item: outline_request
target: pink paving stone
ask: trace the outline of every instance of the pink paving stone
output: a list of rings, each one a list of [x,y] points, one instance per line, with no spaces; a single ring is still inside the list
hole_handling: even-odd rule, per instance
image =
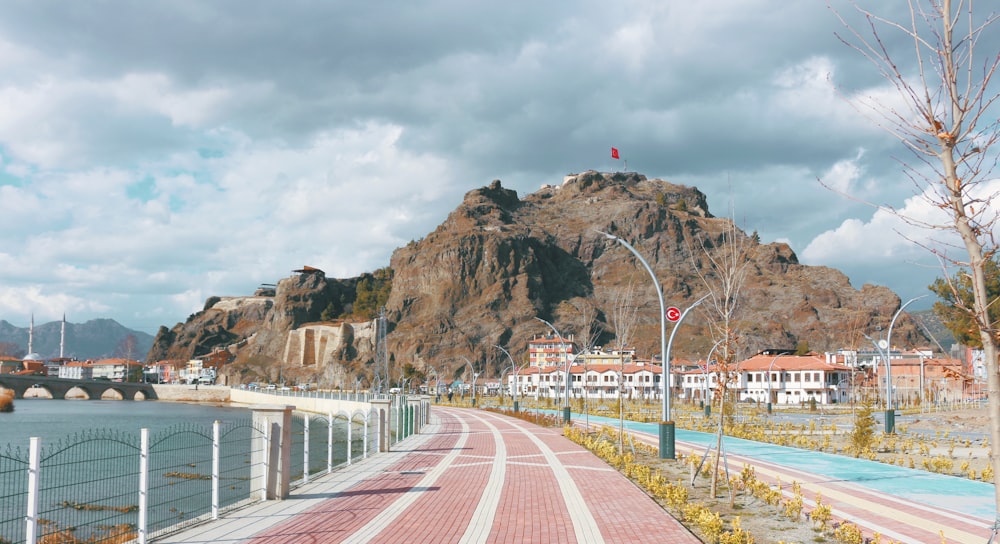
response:
[[[699,541],[623,476],[560,434],[562,430],[542,428],[516,419],[485,412],[434,407],[433,412],[440,422],[435,435],[381,474],[377,474],[247,541],[259,544],[340,542],[350,537],[382,513],[394,514],[386,528],[367,541],[375,543],[456,543],[464,535],[481,501],[496,500],[496,508],[485,542],[576,543],[576,534],[566,498],[548,459],[524,430],[539,438],[568,472],[606,542],[641,542],[695,543]],[[499,431],[506,454],[503,482],[493,497],[486,496],[498,453],[491,425]],[[416,487],[455,450],[460,441],[463,420],[468,427],[465,444],[444,471],[425,489]],[[404,508],[395,501],[409,497],[416,498]]]

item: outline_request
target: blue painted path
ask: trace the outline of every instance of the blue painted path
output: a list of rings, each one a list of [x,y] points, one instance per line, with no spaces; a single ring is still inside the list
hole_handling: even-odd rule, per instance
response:
[[[727,455],[737,455],[765,461],[828,478],[832,481],[849,482],[878,492],[903,498],[911,501],[961,513],[986,520],[994,520],[996,509],[993,484],[886,464],[862,459],[729,437],[725,437],[723,447]],[[715,442],[715,434],[677,429],[675,433],[676,442],[705,449]],[[628,430],[658,436],[658,424],[626,421],[625,426]],[[589,415],[590,423],[618,427],[618,419]],[[573,414],[573,421],[584,421],[584,414]]]

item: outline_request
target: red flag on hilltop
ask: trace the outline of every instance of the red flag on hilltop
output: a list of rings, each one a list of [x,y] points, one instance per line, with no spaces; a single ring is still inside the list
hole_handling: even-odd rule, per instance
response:
[[[611,147],[611,157],[614,159],[618,159],[620,158],[618,149],[614,147]]]

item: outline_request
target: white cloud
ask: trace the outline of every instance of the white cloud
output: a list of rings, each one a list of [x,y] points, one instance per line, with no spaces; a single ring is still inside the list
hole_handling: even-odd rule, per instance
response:
[[[388,264],[392,249],[430,233],[459,202],[464,192],[498,178],[523,194],[568,172],[618,167],[606,155],[614,144],[641,174],[699,186],[720,215],[734,201],[741,226],[806,249],[802,258],[844,268],[860,257],[907,254],[892,229],[904,227],[820,186],[817,177],[844,193],[918,212],[892,155],[906,151],[852,109],[847,99],[873,96],[894,105],[892,92],[867,64],[832,36],[839,26],[823,4],[758,0],[687,2],[652,1],[549,3],[521,9],[505,4],[429,2],[393,6],[304,1],[275,10],[265,5],[226,0],[198,5],[153,0],[64,11],[45,1],[0,4],[0,157],[0,214],[5,224],[0,236],[0,316],[25,317],[29,307],[61,305],[50,314],[103,311],[131,326],[152,330],[182,320],[212,294],[248,294],[261,282],[272,282],[305,263],[347,277]]]
[[[896,287],[900,291],[923,294],[925,287],[944,273],[942,267],[952,265],[938,259],[931,250],[938,252],[957,262],[966,262],[968,258],[956,232],[948,227],[951,217],[936,203],[935,186],[930,186],[923,194],[910,197],[896,212],[882,208],[875,210],[868,219],[850,218],[842,221],[840,225],[817,235],[800,254],[803,264],[833,266],[847,272],[853,279],[862,283],[873,282]],[[995,195],[1000,189],[1000,179],[980,184],[975,191],[978,196]]]
[[[863,174],[863,168],[860,162],[864,154],[863,149],[852,159],[844,159],[833,164],[827,172],[821,175],[820,180],[834,191],[845,195],[854,194],[856,189],[856,184]]]
[[[200,127],[220,118],[222,111],[226,109],[242,89],[214,86],[184,90],[178,89],[166,74],[158,73],[129,73],[115,81],[107,81],[108,92],[123,105],[135,108],[138,114],[157,113],[169,118],[173,126]]]

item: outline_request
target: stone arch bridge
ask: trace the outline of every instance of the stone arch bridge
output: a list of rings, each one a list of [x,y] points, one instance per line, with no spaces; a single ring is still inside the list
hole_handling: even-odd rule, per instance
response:
[[[14,391],[15,399],[24,398],[24,394],[29,388],[40,387],[48,391],[53,399],[65,399],[66,393],[75,388],[84,392],[90,400],[101,399],[104,394],[109,391],[116,391],[124,400],[153,400],[157,398],[152,385],[143,383],[125,383],[100,380],[82,380],[28,375],[0,374],[0,387]]]

